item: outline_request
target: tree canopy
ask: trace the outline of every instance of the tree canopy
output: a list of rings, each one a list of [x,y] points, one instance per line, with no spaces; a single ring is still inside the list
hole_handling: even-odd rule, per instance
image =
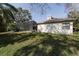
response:
[[[0,32],[3,32],[7,31],[7,27],[10,22],[15,19],[11,11],[12,10],[17,12],[17,9],[13,6],[7,3],[0,3],[0,18],[1,16],[0,23],[3,25],[0,25]],[[2,30],[3,30],[4,31],[2,31]]]

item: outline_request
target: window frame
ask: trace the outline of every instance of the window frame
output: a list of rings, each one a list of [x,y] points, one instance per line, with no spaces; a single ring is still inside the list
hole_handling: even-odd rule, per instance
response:
[[[63,22],[62,25],[62,29],[65,30],[69,30],[70,28],[70,22]]]

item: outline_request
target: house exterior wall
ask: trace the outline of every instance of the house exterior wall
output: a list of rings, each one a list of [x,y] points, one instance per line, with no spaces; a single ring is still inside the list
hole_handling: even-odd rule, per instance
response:
[[[69,24],[70,28],[68,29],[62,29],[63,23],[56,23],[44,24],[39,24],[37,27],[38,32],[53,33],[58,34],[56,33],[65,34],[73,34],[73,22],[68,22],[70,25]]]

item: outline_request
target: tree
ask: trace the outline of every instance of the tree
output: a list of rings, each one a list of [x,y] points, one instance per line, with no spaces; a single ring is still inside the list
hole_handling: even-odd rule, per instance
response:
[[[70,11],[68,14],[68,18],[75,18],[75,19],[79,18],[79,11],[73,10],[74,11]]]
[[[7,27],[9,24],[9,23],[13,22],[14,18],[15,19],[11,11],[12,10],[17,12],[17,9],[13,6],[7,3],[0,3],[0,32],[4,32],[7,31]]]
[[[75,7],[79,4],[69,3],[31,3],[29,4],[31,9],[32,10],[38,12],[42,14],[45,14],[46,12],[51,10],[53,4],[54,5],[61,6],[61,5],[65,7],[65,11],[68,12],[71,10],[77,10],[77,7]]]
[[[42,14],[40,15],[45,15],[46,12],[50,10],[51,10],[51,5],[48,3],[30,3],[30,6],[31,10],[36,11],[36,12]]]
[[[16,9],[19,11],[17,12],[13,12],[15,19],[16,24],[16,28],[19,30],[27,30],[30,25],[28,25],[31,20],[32,22],[32,17],[30,12],[31,11],[27,10],[21,8]]]
[[[74,31],[79,31],[79,11],[73,10],[74,11],[70,11],[68,14],[68,18],[71,18],[75,20],[73,24],[74,28]]]

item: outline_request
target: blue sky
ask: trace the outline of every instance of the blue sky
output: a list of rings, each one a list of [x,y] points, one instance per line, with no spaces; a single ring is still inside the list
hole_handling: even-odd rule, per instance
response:
[[[29,2],[28,4],[26,3],[13,3],[11,4],[18,8],[20,7],[24,9],[27,9],[31,11],[32,19],[36,21],[37,22],[42,22],[46,20],[48,16],[52,16],[56,18],[66,18],[67,16],[67,12],[66,14],[65,9],[64,5],[62,5],[50,4],[48,5],[52,8],[50,9],[47,8],[47,12],[43,15],[40,14],[40,12],[36,12],[36,11],[30,9]],[[37,6],[36,10],[40,9],[38,8]]]

